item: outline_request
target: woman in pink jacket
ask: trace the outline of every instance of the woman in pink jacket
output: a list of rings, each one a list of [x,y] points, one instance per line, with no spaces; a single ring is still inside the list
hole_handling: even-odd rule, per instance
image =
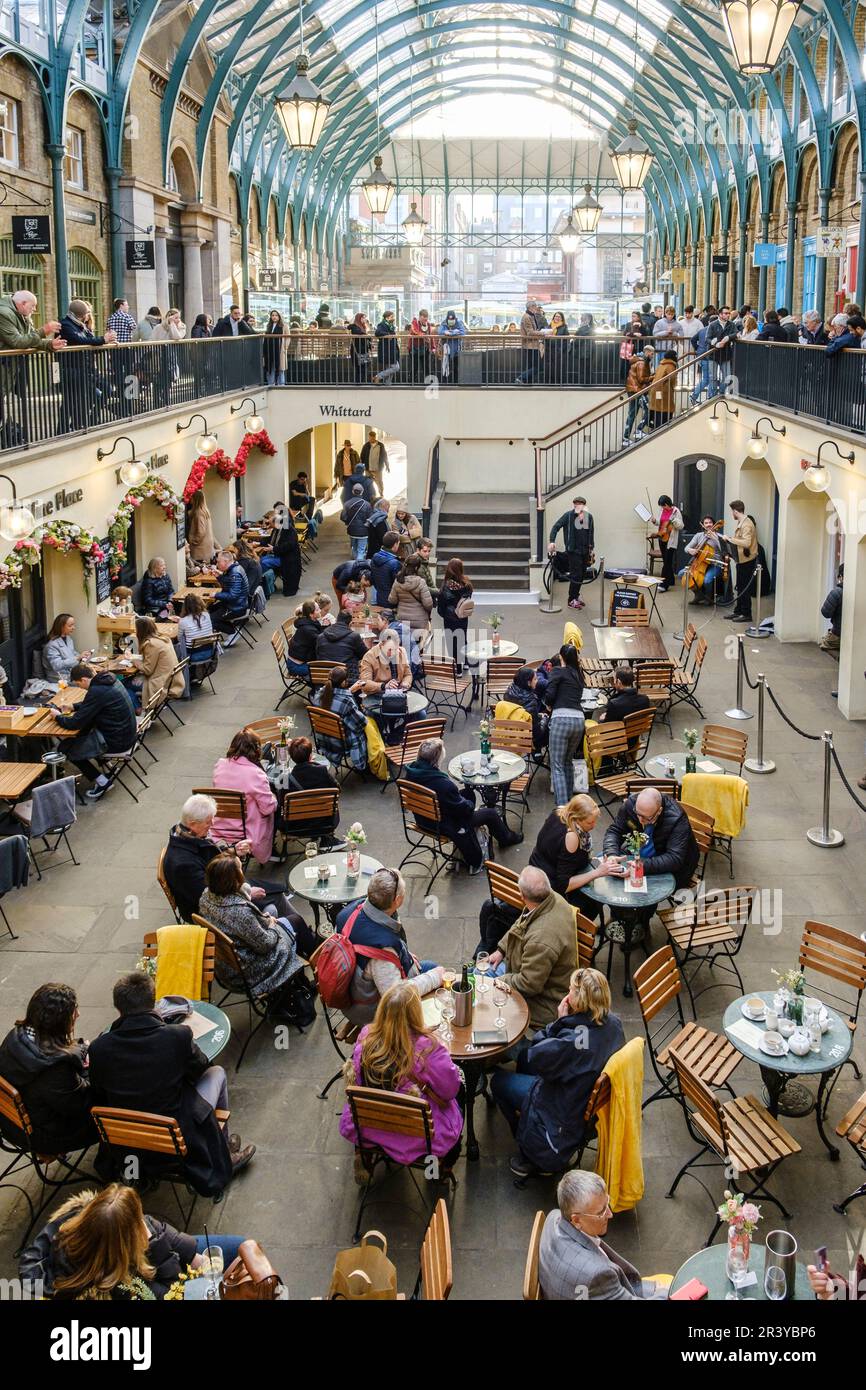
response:
[[[234,735],[225,757],[218,760],[213,772],[213,788],[244,792],[246,799],[246,838],[251,842],[253,857],[263,865],[272,857],[274,826],[277,798],[271,790],[261,763],[261,744],[256,736],[244,730]],[[213,821],[212,834],[230,844],[245,839],[242,823],[238,820],[218,818]]]
[[[410,980],[403,980],[389,987],[381,997],[373,1022],[361,1031],[346,1071],[348,1082],[424,1097],[430,1102],[433,1122],[432,1152],[440,1159],[439,1177],[448,1177],[459,1155],[463,1122],[463,1100],[462,1077],[445,1047],[434,1038],[425,1025],[420,995]],[[425,1154],[424,1140],[371,1129],[363,1131],[367,1145],[376,1145],[398,1163],[411,1163]],[[357,1146],[357,1136],[348,1102],[340,1119],[340,1134]],[[356,1147],[355,1178],[360,1186],[370,1180]]]

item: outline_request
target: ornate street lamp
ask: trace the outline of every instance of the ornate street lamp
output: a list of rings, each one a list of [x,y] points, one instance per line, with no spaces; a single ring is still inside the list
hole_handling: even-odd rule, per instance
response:
[[[573,216],[576,222],[579,233],[585,235],[595,233],[602,213],[602,207],[593,194],[591,185],[587,182],[584,186],[584,196],[578,200],[573,210]]]
[[[564,255],[574,255],[579,247],[581,238],[578,230],[573,221],[573,214],[569,213],[566,224],[558,234],[559,247]]]
[[[623,191],[640,190],[648,174],[654,158],[648,146],[637,133],[637,122],[633,119],[628,122],[628,135],[611,151],[611,158],[616,176]]]
[[[407,243],[411,246],[422,246],[428,223],[417,211],[417,203],[412,201],[409,213],[401,224]]]
[[[738,70],[745,75],[768,73],[776,66],[800,7],[800,0],[719,0],[723,21]]]
[[[309,60],[304,51],[303,26],[303,4],[300,8],[300,51],[296,60],[295,73],[287,91],[276,99],[276,109],[290,148],[296,150],[312,150],[316,147],[324,125],[331,102],[323,96],[318,87],[308,78]]]

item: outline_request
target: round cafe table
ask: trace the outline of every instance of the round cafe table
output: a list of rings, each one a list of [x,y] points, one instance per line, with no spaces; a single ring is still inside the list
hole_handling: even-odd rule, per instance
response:
[[[407,693],[407,716],[417,716],[421,714],[427,709],[429,702],[428,698],[419,690],[410,689]],[[364,712],[371,715],[379,712],[381,707],[381,695],[364,695],[362,705]]]
[[[476,996],[471,1024],[460,1028],[451,1023],[452,1039],[445,1044],[453,1061],[464,1073],[466,1094],[466,1156],[468,1161],[478,1161],[479,1149],[474,1130],[474,1111],[475,1095],[481,1075],[490,1065],[498,1060],[523,1037],[529,1026],[529,1008],[523,996],[513,989],[503,1007],[505,1041],[491,1046],[474,1047],[471,1037],[473,1030],[493,1030],[497,1011],[493,998],[493,977],[485,977],[489,987],[486,993]]]
[[[675,1275],[668,1292],[669,1297],[695,1277],[709,1290],[705,1301],[724,1301],[734,1288],[725,1271],[727,1252],[727,1242],[702,1249],[686,1260]],[[750,1249],[749,1268],[757,1274],[757,1283],[749,1286],[740,1294],[740,1300],[768,1301],[764,1288],[765,1248],[763,1244],[752,1243]],[[805,1266],[798,1261],[796,1267],[794,1301],[814,1300]]]
[[[519,644],[509,640],[501,639],[498,651],[494,652],[491,640],[482,641],[466,647],[465,656],[467,662],[481,664],[496,656],[509,657],[517,655],[519,651]]]
[[[839,1160],[840,1152],[827,1137],[823,1127],[824,1093],[831,1077],[851,1054],[853,1037],[845,1019],[834,1010],[827,1008],[830,1026],[822,1036],[820,1053],[809,1052],[803,1058],[789,1051],[778,1057],[768,1055],[758,1045],[757,1040],[766,1030],[766,1023],[747,1019],[741,1011],[745,998],[760,997],[766,1004],[772,1001],[775,990],[752,992],[733,1001],[725,1012],[723,1022],[724,1034],[737,1050],[759,1066],[766,1090],[768,1110],[775,1119],[781,1113],[788,1117],[804,1117],[814,1108],[818,1133],[832,1160]],[[807,1075],[820,1076],[817,1093],[814,1097],[806,1086],[788,1086]],[[791,1091],[791,1104],[787,1104],[786,1087]]]
[[[453,780],[471,789],[481,788],[483,804],[494,807],[500,802],[504,820],[508,790],[511,783],[525,774],[527,767],[525,759],[518,754],[496,749],[490,755],[494,765],[488,772],[482,772],[480,766],[480,752],[476,750],[455,756],[448,764],[448,771]],[[471,759],[471,770],[463,771],[463,758]]]
[[[664,753],[646,761],[646,767],[652,776],[659,777],[674,776],[679,783],[686,773],[685,763],[687,755],[683,753]],[[725,771],[724,767],[710,758],[705,758],[696,752],[696,772],[711,775],[715,774],[724,775]],[[668,764],[672,764],[674,769],[672,775],[668,770]]]
[[[206,1000],[192,1000],[193,1011],[213,1025],[206,1031],[194,1037],[195,1042],[210,1062],[214,1062],[227,1046],[231,1036],[231,1023],[226,1013],[216,1005]],[[191,1026],[188,1020],[180,1020],[178,1024],[172,1024],[168,1026]],[[110,1026],[103,1030],[105,1034],[110,1031]]]
[[[621,942],[624,958],[624,974],[623,995],[631,998],[633,994],[630,969],[630,960],[633,943],[642,926],[645,935],[649,930],[649,923],[656,905],[674,892],[676,887],[675,877],[669,873],[645,876],[646,892],[633,892],[627,888],[625,879],[616,876],[606,875],[585,884],[581,891],[610,911],[610,919],[606,924],[602,921],[601,935],[594,953],[594,958],[607,941],[609,948],[606,974],[610,980],[614,944],[620,937],[616,924],[621,925]]]
[[[337,853],[332,851],[309,859],[303,858],[296,863],[290,872],[288,882],[291,890],[312,904],[317,928],[319,921],[319,908],[323,907],[329,920],[333,923],[340,909],[349,903],[365,896],[370,877],[383,866],[381,862],[370,856],[361,854],[361,876],[350,882],[346,875],[347,854],[343,851]],[[317,877],[318,867],[323,864],[331,866],[333,871],[327,881],[320,884]],[[307,877],[307,869],[315,870],[317,875]]]

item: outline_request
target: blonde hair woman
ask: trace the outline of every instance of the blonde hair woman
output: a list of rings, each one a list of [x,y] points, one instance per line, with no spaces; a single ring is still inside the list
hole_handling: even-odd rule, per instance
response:
[[[596,878],[618,871],[618,860],[602,856],[597,865],[592,862],[592,833],[599,816],[599,807],[589,795],[579,794],[572,797],[566,805],[553,809],[540,830],[529,860],[530,865],[540,868],[546,873],[554,890],[590,919],[596,919],[600,906],[580,890]]]
[[[463,1120],[461,1075],[444,1046],[426,1028],[420,996],[411,980],[403,980],[389,987],[380,999],[373,1022],[361,1030],[351,1060],[345,1064],[348,1082],[423,1097],[430,1102],[433,1122],[432,1152],[440,1159],[440,1176],[447,1176],[459,1156]],[[426,1153],[423,1139],[371,1130],[362,1134],[366,1145],[376,1144],[391,1158],[400,1163],[410,1163]],[[355,1176],[360,1183],[368,1180],[357,1149],[358,1138],[348,1102],[340,1119],[340,1133],[356,1146]]]
[[[596,969],[584,968],[572,972],[568,992],[559,1005],[557,1019],[535,1035],[527,1050],[519,1054],[515,1073],[495,1069],[490,1088],[518,1143],[519,1152],[511,1161],[511,1171],[518,1179],[565,1170],[584,1137],[584,1114],[591,1091],[609,1058],[625,1044],[624,1030],[618,1017],[610,1012],[611,996],[607,979]]]
[[[211,514],[207,506],[203,490],[199,489],[192,496],[187,517],[187,538],[192,559],[201,563],[208,563],[212,560],[216,549]]]

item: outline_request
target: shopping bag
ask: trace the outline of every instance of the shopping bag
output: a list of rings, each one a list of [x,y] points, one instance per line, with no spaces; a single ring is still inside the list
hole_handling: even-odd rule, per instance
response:
[[[588,767],[586,761],[582,759],[574,759],[573,766],[574,794],[587,793],[589,789],[589,782]]]
[[[397,1301],[396,1268],[387,1256],[387,1239],[380,1231],[372,1230],[364,1234],[359,1246],[337,1252],[328,1296],[329,1300],[370,1301]],[[372,1242],[375,1237],[381,1242],[381,1248]]]

